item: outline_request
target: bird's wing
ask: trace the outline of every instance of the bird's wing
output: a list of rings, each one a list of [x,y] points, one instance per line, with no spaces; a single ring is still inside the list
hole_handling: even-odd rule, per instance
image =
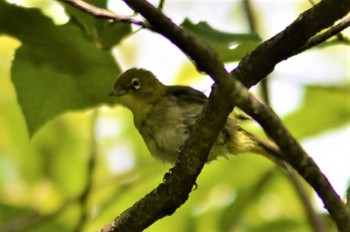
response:
[[[175,98],[179,106],[182,107],[186,104],[196,104],[203,105],[205,104],[207,100],[207,96],[205,94],[198,90],[192,88],[188,86],[170,86],[167,91],[167,96]]]
[[[190,133],[194,124],[198,118],[201,112],[204,105],[207,101],[207,96],[203,93],[197,90],[187,86],[170,86],[167,92],[167,96],[173,100],[174,106],[178,106],[181,110],[180,123],[188,133]]]

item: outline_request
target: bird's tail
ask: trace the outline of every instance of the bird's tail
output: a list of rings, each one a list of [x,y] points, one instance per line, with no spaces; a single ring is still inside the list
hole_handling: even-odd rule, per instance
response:
[[[279,148],[274,142],[267,140],[261,139],[241,128],[239,128],[239,133],[241,133],[250,140],[251,140],[253,145],[251,146],[250,147],[248,151],[251,152],[262,155],[269,159],[279,166],[286,170],[286,169],[290,169],[285,166],[289,165],[284,161],[284,156],[280,149]]]

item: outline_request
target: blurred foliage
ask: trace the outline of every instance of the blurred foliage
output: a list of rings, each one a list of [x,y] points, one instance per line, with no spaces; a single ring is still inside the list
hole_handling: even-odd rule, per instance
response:
[[[142,139],[133,126],[131,114],[122,108],[108,109],[100,105],[113,103],[107,96],[113,81],[120,71],[119,64],[111,53],[111,47],[124,45],[120,42],[131,34],[131,26],[97,19],[65,5],[70,21],[63,25],[56,25],[38,9],[20,7],[0,1],[0,201],[0,231],[95,231],[110,221],[159,184],[169,167],[151,159]],[[215,161],[206,165],[197,181],[199,187],[191,193],[189,200],[171,216],[158,221],[145,231],[221,231],[260,231],[279,231],[296,232],[311,231],[303,206],[292,184],[270,161],[258,156],[246,155]],[[304,96],[299,108],[285,117],[286,124],[298,138],[311,137],[328,130],[341,127],[350,123],[349,82],[341,85],[310,85],[304,87]],[[204,22],[195,24],[187,20],[181,25],[214,46],[225,61],[238,60],[260,42],[255,35],[243,35],[219,31]],[[82,202],[81,194],[86,187],[89,156],[92,140],[97,140],[96,162],[93,170],[91,192],[86,202]],[[179,67],[178,81],[185,81],[198,76],[192,66]],[[77,221],[81,219],[82,204],[87,204],[88,217],[83,228],[76,228]],[[98,108],[100,117],[96,124],[92,122],[92,108]],[[327,220],[328,231],[335,231],[332,221]],[[107,1],[90,1],[104,7]],[[238,48],[230,49],[231,44],[238,43]],[[50,0],[42,0],[43,5],[50,4]],[[91,136],[91,129],[96,130],[95,136]]]
[[[298,137],[306,137],[315,135],[332,128],[337,128],[349,123],[350,107],[350,85],[340,86],[334,86],[330,85],[324,86],[315,85],[313,86],[306,86],[304,100],[299,110],[289,115],[285,119],[285,121],[289,126],[294,135]],[[292,128],[298,128],[297,132]],[[297,125],[304,125],[301,128]]]
[[[230,33],[219,31],[211,27],[208,23],[204,22],[200,22],[196,24],[192,23],[189,19],[185,19],[181,26],[186,29],[212,46],[216,51],[224,62],[229,62],[238,61],[244,57],[248,53],[254,49],[262,40],[255,34],[244,34]]]

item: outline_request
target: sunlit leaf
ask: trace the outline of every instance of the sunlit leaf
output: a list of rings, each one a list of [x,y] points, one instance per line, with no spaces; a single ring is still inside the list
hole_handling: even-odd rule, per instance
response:
[[[102,51],[92,43],[84,39],[76,26],[71,25],[56,26],[38,10],[21,8],[0,1],[0,33],[6,33],[21,40],[22,45],[17,51],[12,67],[12,80],[15,86],[19,103],[24,114],[29,132],[31,136],[44,124],[51,119],[69,110],[78,110],[89,108],[104,103],[111,103],[111,99],[107,96],[116,75],[120,74],[120,69],[109,51]]]

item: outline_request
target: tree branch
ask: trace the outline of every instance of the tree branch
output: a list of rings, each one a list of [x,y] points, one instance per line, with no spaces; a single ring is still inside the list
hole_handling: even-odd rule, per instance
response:
[[[128,17],[115,14],[115,13],[108,10],[97,7],[82,0],[58,0],[60,1],[71,5],[82,10],[83,11],[88,13],[96,17],[100,18],[109,19],[113,20],[127,23],[132,24],[143,27],[143,28],[147,28],[151,30],[151,27],[145,23],[141,21]]]
[[[306,44],[309,39],[319,31],[330,26],[335,21],[346,15],[350,8],[350,1],[325,0],[300,16],[296,21],[283,31],[271,39],[262,44],[249,55],[244,58],[232,73],[235,79],[230,77],[216,53],[207,45],[202,43],[197,39],[182,29],[178,27],[158,10],[147,2],[142,0],[124,0],[129,6],[148,20],[153,30],[161,34],[176,45],[196,64],[197,68],[208,73],[216,83],[210,96],[208,103],[205,107],[189,138],[185,143],[179,157],[179,161],[165,178],[165,182],[161,184],[154,190],[126,211],[101,231],[141,231],[160,218],[171,214],[182,204],[186,201],[194,183],[206,160],[209,152],[220,130],[226,121],[228,114],[233,110],[233,105],[237,105],[259,122],[270,137],[274,139],[284,153],[287,161],[304,177],[320,196],[336,223],[340,231],[350,231],[350,217],[347,209],[312,159],[308,157],[304,151],[296,141],[289,133],[276,115],[270,110],[251,96],[247,90],[237,80],[249,87],[257,83],[272,71],[277,63],[292,56],[294,52]]]
[[[245,100],[236,101],[237,95],[232,93],[231,99],[236,102],[237,106],[254,118],[264,129],[267,134],[277,143],[285,155],[284,157],[314,189],[322,200],[328,210],[335,221],[340,231],[350,231],[350,211],[345,206],[327,179],[323,174],[311,157],[310,158],[298,143],[290,134],[283,124],[281,120],[275,115],[273,111],[261,103],[247,91],[244,89],[242,94],[239,94],[245,98]]]
[[[332,27],[328,30],[324,32],[309,39],[307,43],[301,48],[297,51],[296,51],[294,55],[295,55],[303,51],[307,50],[320,44],[330,38],[338,34],[345,29],[350,26],[350,16],[349,16],[336,25]]]
[[[219,131],[233,107],[232,102],[244,110],[260,123],[268,133],[278,144],[286,155],[287,159],[316,190],[336,222],[340,231],[350,231],[350,218],[348,212],[338,196],[312,159],[308,157],[300,146],[288,132],[275,114],[256,101],[252,101],[248,91],[238,82],[234,79],[230,78],[218,56],[212,49],[178,27],[168,18],[147,2],[140,0],[124,0],[129,6],[146,18],[153,27],[155,31],[163,35],[176,45],[193,60],[199,69],[207,72],[216,83],[208,102],[190,137],[186,142],[180,156],[180,160],[172,170],[166,181],[114,221],[112,231],[116,231],[125,228],[137,231],[146,227],[156,220],[172,212],[186,200],[192,184],[200,172]],[[266,76],[276,64],[292,55],[293,51],[305,44],[307,40],[323,28],[327,27],[349,11],[350,4],[341,4],[328,0],[311,10],[306,12],[301,16],[288,28],[261,46],[247,58],[241,62],[239,67],[232,73],[241,80],[248,86]],[[150,209],[155,207],[155,200],[158,194],[162,195],[161,202],[157,202],[156,210]],[[139,221],[145,215],[138,209],[146,210],[148,219],[143,222]],[[326,17],[317,17],[325,13],[329,17],[320,23],[314,23]],[[305,26],[308,30],[310,22],[314,25],[309,32],[305,32]],[[293,46],[283,43],[296,40]],[[276,55],[271,61],[264,57],[272,57],[268,54]],[[252,71],[254,66],[258,66],[259,70]],[[231,101],[227,101],[227,96],[232,96]],[[249,72],[253,78],[247,79]],[[252,106],[245,107],[246,103],[254,105]],[[250,111],[255,110],[258,105],[258,111]],[[335,15],[330,14],[335,11]]]
[[[320,31],[331,26],[335,22],[348,14],[350,6],[350,1],[348,0],[341,1],[333,0],[324,0],[299,16],[295,21],[284,30],[279,33],[275,36],[261,44],[252,52],[248,56],[244,57],[237,68],[230,73],[235,73],[236,78],[242,82],[246,87],[250,87],[256,84],[272,72],[276,64],[296,54],[295,52],[300,50],[309,40]],[[270,59],[266,59],[267,56]]]

